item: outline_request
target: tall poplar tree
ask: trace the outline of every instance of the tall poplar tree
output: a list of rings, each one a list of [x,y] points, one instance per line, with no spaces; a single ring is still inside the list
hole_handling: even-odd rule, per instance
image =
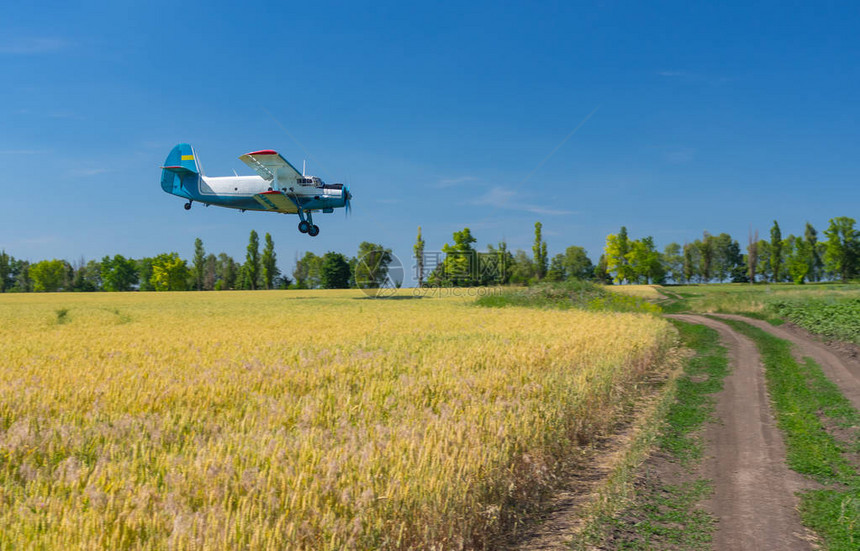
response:
[[[417,240],[413,248],[416,261],[416,274],[418,282],[418,287],[423,287],[424,275],[424,254],[425,242],[422,236],[421,226],[418,226]]]
[[[754,285],[757,272],[758,256],[758,230],[753,234],[751,229],[748,237],[747,256],[748,274],[750,283]]]
[[[274,250],[274,244],[271,235],[267,232],[265,235],[265,244],[262,256],[261,265],[262,263],[262,277],[264,285],[266,289],[272,289],[274,286],[274,280],[280,273],[276,264],[276,254]]]
[[[196,238],[194,244],[194,255],[192,261],[193,271],[195,283],[195,288],[199,291],[203,289],[203,284],[205,269],[205,252],[201,238]]]
[[[548,268],[548,258],[546,242],[542,240],[542,224],[539,222],[535,222],[535,241],[533,246],[533,250],[535,269],[535,275],[538,282],[546,276]]]
[[[260,263],[259,242],[258,233],[253,229],[250,234],[248,247],[247,245],[246,261],[243,267],[244,285],[246,289],[256,290],[258,286],[258,280],[260,273]]]
[[[783,244],[780,227],[775,219],[771,229],[770,256],[770,262],[772,281],[776,282],[780,281],[782,266]]]

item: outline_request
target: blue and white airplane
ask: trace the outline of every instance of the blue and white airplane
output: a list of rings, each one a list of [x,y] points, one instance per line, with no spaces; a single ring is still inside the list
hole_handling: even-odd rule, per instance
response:
[[[300,221],[298,228],[300,232],[315,236],[319,234],[319,227],[313,223],[312,212],[332,213],[337,208],[345,207],[348,213],[352,196],[347,185],[340,184],[325,184],[322,179],[301,173],[275,150],[254,151],[238,158],[257,172],[257,176],[242,176],[212,177],[205,176],[193,148],[188,144],[179,144],[172,149],[162,168],[161,185],[165,192],[188,199],[184,209],[189,210],[194,202],[236,209],[298,214]]]

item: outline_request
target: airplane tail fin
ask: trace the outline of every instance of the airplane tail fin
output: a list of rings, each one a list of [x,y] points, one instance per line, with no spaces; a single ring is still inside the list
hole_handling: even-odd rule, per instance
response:
[[[190,144],[183,143],[175,146],[168,155],[162,168],[161,186],[166,192],[187,197],[190,190],[196,188],[195,184],[202,173],[202,169]]]

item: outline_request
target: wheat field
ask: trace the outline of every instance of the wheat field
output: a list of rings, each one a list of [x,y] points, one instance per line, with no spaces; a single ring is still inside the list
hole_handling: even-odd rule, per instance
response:
[[[0,295],[0,549],[268,549],[471,548],[483,546],[501,529],[516,522],[520,507],[551,485],[554,473],[589,439],[607,429],[622,403],[675,343],[672,326],[655,316],[514,308],[485,310],[457,297],[371,300],[354,291],[276,291],[266,292]]]

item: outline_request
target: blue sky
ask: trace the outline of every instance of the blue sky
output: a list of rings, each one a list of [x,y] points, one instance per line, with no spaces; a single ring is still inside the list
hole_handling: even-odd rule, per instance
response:
[[[353,255],[362,240],[383,243],[408,263],[418,224],[423,227],[428,249],[439,249],[457,229],[470,226],[481,248],[501,240],[530,251],[535,221],[541,221],[551,254],[579,244],[597,261],[606,236],[625,224],[632,237],[653,236],[659,246],[726,231],[745,244],[750,227],[765,236],[775,218],[785,234],[802,232],[806,220],[822,231],[834,216],[860,217],[860,3],[720,2],[658,2],[429,3],[375,2],[255,3],[247,8],[224,2],[119,2],[22,3],[4,8],[0,24],[0,247],[19,259],[90,259],[118,253],[136,258],[174,250],[189,259],[197,236],[209,251],[243,258],[250,229],[273,234],[281,268],[291,272],[296,254],[334,250]],[[195,206],[190,212],[159,187],[159,167],[173,144],[193,143],[208,175],[253,174],[237,157],[245,152],[271,148],[329,182],[349,182],[354,195],[353,214],[318,215],[321,234],[314,239],[296,232],[297,217]]]

